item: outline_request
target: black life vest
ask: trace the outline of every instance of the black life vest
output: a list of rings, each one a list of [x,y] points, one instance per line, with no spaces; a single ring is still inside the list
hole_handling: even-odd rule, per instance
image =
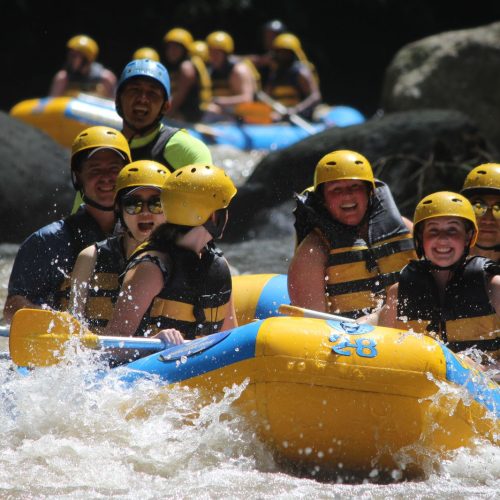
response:
[[[144,317],[136,335],[153,334],[164,328],[176,328],[188,339],[219,332],[226,316],[232,289],[232,281],[230,271],[222,253],[213,243],[209,243],[203,252],[201,258],[194,252],[173,244],[167,246],[167,253],[170,263],[164,271],[164,287],[155,298]],[[141,247],[139,251],[134,254],[129,264],[128,268],[135,265],[143,259],[153,261],[150,256],[141,254],[150,251],[163,251],[148,244]]]
[[[162,124],[161,128],[151,141],[143,146],[139,147],[131,148],[132,161],[145,160],[151,160],[156,161],[164,165],[172,172],[175,170],[167,161],[164,156],[165,147],[174,134],[178,132],[181,129]]]
[[[500,349],[500,321],[490,302],[487,291],[488,278],[500,274],[500,266],[487,258],[475,256],[467,259],[464,265],[455,271],[446,287],[442,302],[432,274],[429,261],[425,260],[412,261],[401,271],[398,292],[397,316],[399,325],[403,328],[436,336],[456,352],[475,346],[483,350],[494,351]]]

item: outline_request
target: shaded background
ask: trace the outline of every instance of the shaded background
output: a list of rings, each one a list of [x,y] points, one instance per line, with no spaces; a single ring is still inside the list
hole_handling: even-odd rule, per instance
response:
[[[330,104],[346,104],[357,108],[368,117],[377,112],[385,68],[399,48],[406,44],[429,35],[445,31],[478,26],[500,20],[500,2],[493,0],[323,0],[217,0],[149,1],[137,2],[130,7],[121,2],[91,0],[83,2],[60,1],[44,2],[32,0],[2,0],[0,12],[1,23],[0,38],[2,89],[0,96],[0,110],[7,111],[19,100],[47,95],[51,78],[64,62],[66,41],[75,34],[85,33],[95,38],[100,47],[99,61],[118,74],[139,46],[150,45],[160,51],[162,36],[172,27],[181,26],[190,30],[195,38],[203,38],[211,31],[221,29],[233,34],[237,53],[261,53],[260,28],[265,21],[278,17],[301,39],[306,53],[318,68],[324,100]]]

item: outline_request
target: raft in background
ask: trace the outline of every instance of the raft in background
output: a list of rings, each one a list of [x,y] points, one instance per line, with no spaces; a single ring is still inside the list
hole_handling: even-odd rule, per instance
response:
[[[42,130],[63,146],[69,148],[77,134],[89,126],[100,125],[108,126],[121,130],[122,120],[115,111],[114,101],[84,94],[74,97],[50,97],[24,100],[14,106],[10,111],[10,115],[24,122]],[[306,130],[289,123],[280,123],[264,125],[237,123],[191,124],[166,120],[167,124],[185,127],[195,136],[210,144],[229,145],[242,150],[272,150],[284,148],[310,135]],[[319,123],[310,123],[318,133],[333,126],[343,127],[361,123],[366,120],[359,111],[349,106],[332,106]]]

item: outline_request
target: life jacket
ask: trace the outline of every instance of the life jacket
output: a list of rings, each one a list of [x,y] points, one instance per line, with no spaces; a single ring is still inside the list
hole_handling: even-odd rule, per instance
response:
[[[167,144],[174,134],[180,130],[179,128],[171,127],[164,124],[161,124],[158,132],[150,142],[140,147],[131,148],[132,161],[145,160],[151,160],[159,162],[168,168],[171,173],[175,170],[167,161],[164,156],[164,151]]]
[[[96,243],[95,246],[97,255],[92,277],[88,285],[87,294],[87,301],[85,311],[85,318],[88,324],[89,330],[101,335],[109,320],[112,318],[114,307],[120,291],[120,284],[119,277],[123,272],[126,266],[126,260],[123,245],[123,235],[117,235]]]
[[[228,305],[232,290],[232,281],[230,271],[221,251],[215,247],[214,243],[209,243],[200,257],[192,251],[178,246],[172,243],[167,246],[167,253],[170,264],[166,268],[159,263],[157,258],[142,253],[150,251],[163,251],[149,243],[140,247],[133,255],[129,264],[128,269],[143,260],[152,261],[156,263],[164,273],[164,286],[160,293],[156,296],[143,319],[136,335],[154,334],[164,328],[175,328],[183,334],[185,339],[191,339],[220,331],[227,313]]]
[[[196,84],[191,87],[184,101],[177,111],[179,118],[187,121],[196,122],[201,120],[202,112],[211,100],[212,85],[210,76],[204,61],[198,56],[194,55],[182,60],[175,64],[168,64],[167,68],[169,72],[171,84],[171,93],[174,99],[177,91],[180,75],[179,69],[182,63],[186,60],[190,60],[196,70]]]
[[[68,83],[65,91],[65,95],[72,96],[78,95],[80,93],[86,93],[98,95],[103,95],[102,86],[102,75],[104,70],[104,66],[96,62],[92,62],[90,68],[88,75],[82,75],[79,73],[74,73],[68,72]]]
[[[416,332],[430,334],[447,343],[450,348],[456,352],[475,346],[483,350],[494,351],[500,349],[500,321],[490,302],[487,291],[488,277],[500,274],[500,265],[483,257],[475,256],[467,259],[463,265],[453,272],[452,278],[445,288],[444,296],[441,300],[437,286],[432,275],[429,260],[412,261],[401,271],[398,289],[398,300],[397,313],[399,327],[406,329],[412,329]]]
[[[355,318],[362,316],[378,306],[380,301],[385,301],[387,288],[398,281],[400,270],[412,259],[416,258],[412,236],[401,216],[387,185],[377,179],[375,191],[371,198],[367,213],[368,242],[359,235],[359,226],[347,226],[333,219],[316,193],[310,191],[297,197],[297,207],[294,212],[296,218],[297,244],[312,230],[316,231],[328,247],[328,255],[325,280],[325,294],[329,312]]]
[[[221,68],[217,69],[210,67],[210,75],[212,83],[212,93],[213,97],[229,96],[233,94],[232,93],[229,82],[232,71],[238,60],[233,56],[229,56],[224,64]]]
[[[80,252],[85,248],[93,244],[106,238],[106,234],[101,229],[96,220],[85,210],[80,210],[64,219],[64,224],[68,229],[71,236],[71,244],[73,256],[72,266],[73,266]],[[70,276],[66,276],[55,295],[55,302],[60,310],[67,310],[69,301],[70,289]]]
[[[302,91],[298,82],[300,70],[303,65],[300,61],[295,61],[289,68],[276,68],[269,76],[267,87],[267,93],[276,101],[287,107],[291,107],[295,106],[307,97]]]

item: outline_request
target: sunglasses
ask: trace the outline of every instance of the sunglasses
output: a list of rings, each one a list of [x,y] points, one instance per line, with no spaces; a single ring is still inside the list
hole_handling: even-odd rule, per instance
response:
[[[130,215],[137,215],[141,213],[144,206],[147,206],[148,211],[153,214],[159,214],[163,213],[163,210],[161,204],[160,196],[153,196],[146,200],[136,197],[130,196],[124,198],[122,202],[123,209]]]
[[[483,200],[476,200],[472,202],[473,209],[477,217],[483,217],[490,208],[493,216],[496,220],[500,219],[500,202],[497,202],[490,206],[486,204]]]

